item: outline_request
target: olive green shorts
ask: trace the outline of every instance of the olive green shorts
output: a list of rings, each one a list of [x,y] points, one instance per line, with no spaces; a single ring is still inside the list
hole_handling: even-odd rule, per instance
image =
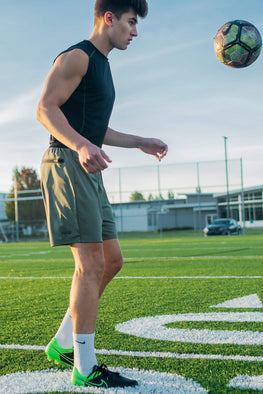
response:
[[[103,183],[101,173],[89,174],[84,170],[80,164],[77,153],[69,149],[63,148],[49,148],[44,154],[41,165],[41,185],[44,204],[46,212],[47,221],[51,246],[55,246],[83,242],[101,242],[104,240],[117,238],[117,234],[116,227],[111,206],[108,200]]]

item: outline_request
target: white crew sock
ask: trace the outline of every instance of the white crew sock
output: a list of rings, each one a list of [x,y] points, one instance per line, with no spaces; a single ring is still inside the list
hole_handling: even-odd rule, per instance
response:
[[[92,372],[94,366],[98,364],[95,354],[94,341],[95,333],[89,334],[77,334],[73,333],[74,347],[74,365],[77,369],[80,374],[87,376]]]
[[[58,330],[55,336],[57,340],[59,346],[66,349],[73,348],[73,328],[71,315],[69,307]]]

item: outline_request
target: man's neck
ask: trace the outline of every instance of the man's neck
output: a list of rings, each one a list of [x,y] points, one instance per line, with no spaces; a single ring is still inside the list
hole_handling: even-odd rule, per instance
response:
[[[107,36],[104,31],[100,31],[99,29],[95,28],[94,29],[89,39],[89,40],[104,56],[108,57],[108,55],[113,48],[111,44],[110,44]]]

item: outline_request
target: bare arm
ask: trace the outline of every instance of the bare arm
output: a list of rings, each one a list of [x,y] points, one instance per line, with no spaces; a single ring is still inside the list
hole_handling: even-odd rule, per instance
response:
[[[168,150],[168,146],[162,141],[158,139],[154,138],[144,138],[139,136],[128,134],[118,132],[108,127],[103,143],[106,145],[121,147],[130,148],[137,148],[144,152],[155,156],[159,162],[167,154]]]
[[[93,144],[71,127],[60,108],[68,99],[78,86],[87,71],[89,60],[88,56],[82,50],[76,49],[60,56],[56,61],[47,79],[42,96],[38,105],[37,114],[37,118],[50,133],[59,141],[79,154],[80,163],[87,172],[92,173],[100,171],[108,167],[105,161],[111,162],[103,150]]]

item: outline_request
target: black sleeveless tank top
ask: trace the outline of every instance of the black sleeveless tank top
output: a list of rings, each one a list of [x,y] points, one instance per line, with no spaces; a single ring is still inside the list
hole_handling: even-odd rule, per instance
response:
[[[65,103],[60,108],[71,126],[80,134],[97,146],[101,147],[106,133],[114,102],[115,96],[115,92],[109,63],[107,58],[87,39],[77,44],[60,53],[61,54],[77,48],[81,49],[89,55],[89,64],[87,72],[76,89]],[[55,147],[66,147],[57,140],[51,134],[50,141],[50,146]]]

